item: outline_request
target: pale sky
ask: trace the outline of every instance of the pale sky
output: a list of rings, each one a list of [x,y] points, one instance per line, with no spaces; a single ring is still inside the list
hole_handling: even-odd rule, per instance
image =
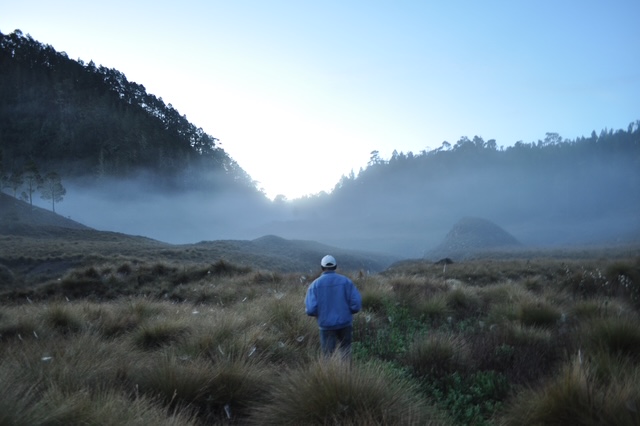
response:
[[[116,69],[184,114],[190,122],[220,140],[222,147],[272,198],[281,193],[290,199],[332,189],[342,176],[365,167],[374,149],[385,159],[394,151],[415,153],[439,147],[445,140],[453,144],[463,136],[496,139],[498,146],[509,146],[519,140],[533,143],[553,131],[570,140],[604,128],[623,129],[640,118],[640,0],[375,1],[233,0],[134,1],[2,0],[0,7],[0,31],[6,35],[18,29],[70,57]]]

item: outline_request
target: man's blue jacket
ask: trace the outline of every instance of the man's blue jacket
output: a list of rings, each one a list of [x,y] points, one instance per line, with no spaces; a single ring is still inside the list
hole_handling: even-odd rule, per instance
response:
[[[359,292],[352,281],[347,277],[337,273],[333,270],[324,271],[308,288],[305,300],[306,315],[317,317],[320,329],[325,330],[339,329],[352,325],[352,314],[359,312],[362,308],[362,300]]]

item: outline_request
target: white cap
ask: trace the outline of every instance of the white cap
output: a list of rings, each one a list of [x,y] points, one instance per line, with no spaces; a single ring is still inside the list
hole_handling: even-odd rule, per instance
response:
[[[327,255],[323,257],[321,261],[321,266],[324,267],[332,267],[337,266],[337,263],[334,257],[330,255]]]

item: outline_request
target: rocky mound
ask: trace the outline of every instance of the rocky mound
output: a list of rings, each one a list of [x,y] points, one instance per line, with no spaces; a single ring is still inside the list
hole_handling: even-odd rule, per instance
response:
[[[502,228],[489,220],[478,218],[466,217],[457,222],[445,237],[442,243],[429,253],[427,257],[433,259],[450,258],[457,259],[470,257],[481,252],[505,250],[516,248],[522,246],[517,239]]]

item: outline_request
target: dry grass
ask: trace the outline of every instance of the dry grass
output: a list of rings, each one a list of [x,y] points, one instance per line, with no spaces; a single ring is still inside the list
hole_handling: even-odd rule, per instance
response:
[[[640,421],[640,388],[637,383],[640,378],[640,370],[637,365],[628,367],[624,374],[598,381],[595,372],[596,367],[578,355],[569,362],[556,378],[550,379],[540,386],[520,393],[511,403],[502,421],[503,425],[610,425],[625,426],[637,425]]]
[[[254,424],[267,425],[325,425],[329,424],[342,425],[385,425],[392,424],[415,425],[441,425],[448,424],[446,418],[420,396],[416,385],[409,381],[398,376],[380,364],[368,364],[353,366],[343,361],[338,356],[328,360],[318,360],[299,368],[289,369],[282,374],[271,389],[266,403],[255,408],[251,416]]]
[[[3,295],[0,317],[0,424],[61,424],[76,421],[95,424],[141,424],[146,423],[180,425],[215,424],[447,424],[449,416],[458,424],[536,424],[560,424],[571,416],[586,423],[632,424],[637,421],[640,338],[638,305],[634,299],[636,260],[578,260],[495,261],[448,265],[445,278],[442,266],[416,264],[377,275],[352,276],[363,296],[364,311],[354,317],[353,364],[319,362],[319,335],[315,320],[304,315],[304,295],[312,277],[253,269],[220,261],[186,263],[116,257],[76,266],[57,279],[32,288],[18,287]],[[626,284],[611,291],[612,279]]]
[[[410,368],[414,375],[418,377],[441,378],[447,374],[469,371],[473,370],[473,360],[470,356],[470,352],[468,343],[462,335],[447,333],[436,333],[417,337],[408,349],[404,356],[403,362]]]

